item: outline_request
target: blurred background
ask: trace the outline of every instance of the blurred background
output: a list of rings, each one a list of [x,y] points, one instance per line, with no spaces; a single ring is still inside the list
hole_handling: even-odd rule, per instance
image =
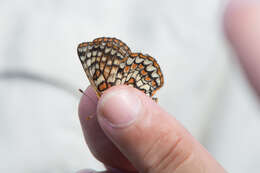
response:
[[[77,46],[80,42],[89,41],[102,36],[119,38],[129,46],[132,51],[147,53],[156,58],[162,69],[165,79],[165,85],[157,94],[161,106],[177,118],[209,151],[222,165],[229,172],[253,172],[260,169],[259,105],[253,91],[250,87],[224,35],[222,25],[222,18],[226,0],[186,0],[142,1],[138,0],[126,1],[113,0],[109,1],[63,1],[57,0],[35,1],[31,0],[23,1],[14,1],[1,0],[0,5],[0,132],[0,172],[21,173],[43,172],[54,173],[69,173],[84,168],[103,170],[102,164],[95,160],[85,144],[77,114],[77,107],[81,95],[77,88],[85,89],[89,84],[76,53]]]

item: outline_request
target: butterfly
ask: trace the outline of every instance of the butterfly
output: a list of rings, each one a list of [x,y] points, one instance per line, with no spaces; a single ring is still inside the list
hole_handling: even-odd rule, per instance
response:
[[[98,97],[100,97],[105,90],[113,86],[118,85],[129,85],[134,87],[142,91],[153,99],[157,101],[157,98],[153,97],[156,91],[163,86],[164,82],[164,78],[159,65],[154,58],[147,54],[137,53],[132,53],[129,47],[125,43],[120,40],[115,38],[102,37],[94,39],[92,42],[84,42],[79,44],[77,50],[79,58],[86,74],[92,86],[95,90]]]

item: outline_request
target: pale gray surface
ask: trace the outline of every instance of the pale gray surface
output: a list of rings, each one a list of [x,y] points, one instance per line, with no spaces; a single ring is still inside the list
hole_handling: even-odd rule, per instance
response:
[[[221,20],[224,2],[219,0],[145,1],[41,1],[0,1],[0,95],[2,99],[0,103],[0,131],[1,135],[0,146],[0,172],[72,172],[85,167],[102,170],[101,164],[95,161],[85,146],[77,116],[77,104],[79,100],[78,88],[84,88],[89,84],[77,57],[76,50],[78,43],[92,40],[97,37],[104,36],[116,37],[126,42],[132,50],[150,54],[156,58],[161,66],[165,77],[165,85],[158,93],[160,105],[182,122],[195,137],[202,142],[224,167],[230,172],[256,172],[260,158],[259,107],[251,90],[235,62],[228,46],[224,39],[222,31]]]

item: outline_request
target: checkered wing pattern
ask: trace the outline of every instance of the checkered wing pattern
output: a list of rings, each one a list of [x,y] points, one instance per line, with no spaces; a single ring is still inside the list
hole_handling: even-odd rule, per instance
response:
[[[121,41],[115,38],[105,38],[104,37],[95,39],[93,42],[86,42],[79,44],[77,51],[78,51],[78,55],[84,69],[89,80],[91,84],[95,89],[99,97],[103,92],[110,87],[117,85],[124,85],[122,84],[130,85],[142,91],[146,94],[152,97],[159,88],[163,86],[163,76],[159,66],[155,59],[148,55],[144,55],[140,53],[132,53],[128,46]]]

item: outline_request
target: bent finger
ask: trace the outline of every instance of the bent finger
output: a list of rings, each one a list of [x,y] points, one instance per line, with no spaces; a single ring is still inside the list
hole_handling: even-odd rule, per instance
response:
[[[96,113],[97,103],[98,99],[94,90],[92,87],[88,87],[82,96],[82,97],[80,101],[78,113],[85,139],[86,142],[89,148],[92,153],[96,158],[107,166],[110,167],[116,168],[127,171],[134,171],[135,169],[132,165],[118,149],[104,133],[97,121]],[[91,117],[91,119],[88,118]]]

